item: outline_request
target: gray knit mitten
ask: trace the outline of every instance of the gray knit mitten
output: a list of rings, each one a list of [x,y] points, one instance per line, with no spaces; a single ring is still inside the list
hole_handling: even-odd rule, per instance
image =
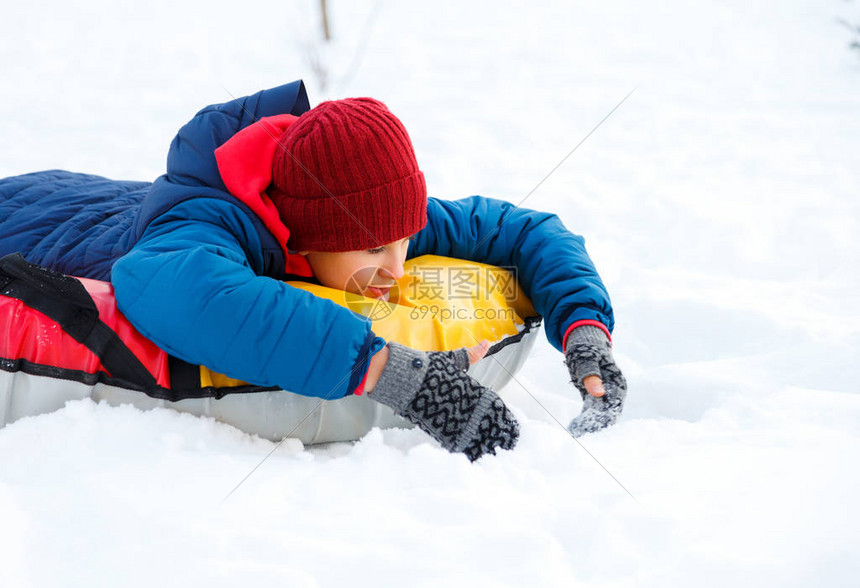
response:
[[[487,453],[495,454],[495,448],[513,449],[519,434],[519,424],[500,398],[491,390],[482,386],[465,372],[469,366],[468,352],[464,349],[442,352],[422,352],[390,341],[388,360],[374,388],[368,392],[368,397],[389,406],[397,413],[411,421],[435,439],[447,450],[453,453],[465,453],[472,462]]]
[[[609,339],[600,328],[586,324],[576,328],[569,334],[565,354],[565,361],[574,384],[583,397],[583,408],[581,413],[570,422],[568,429],[574,437],[600,430],[614,424],[622,411],[627,392],[626,380],[614,360]],[[583,384],[583,379],[591,374],[601,377],[606,394],[601,397],[595,397],[588,393]]]

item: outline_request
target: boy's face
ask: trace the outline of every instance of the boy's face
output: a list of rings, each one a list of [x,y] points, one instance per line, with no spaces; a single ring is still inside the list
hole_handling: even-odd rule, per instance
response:
[[[410,237],[391,243],[375,249],[341,252],[325,252],[303,251],[298,253],[306,257],[315,277],[322,285],[373,298],[388,300],[391,286],[404,275],[403,265],[406,259]]]

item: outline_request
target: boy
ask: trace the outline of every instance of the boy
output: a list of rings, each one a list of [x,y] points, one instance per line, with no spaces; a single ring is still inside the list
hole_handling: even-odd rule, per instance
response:
[[[153,183],[119,182],[54,170],[0,181],[0,235],[0,255],[19,250],[29,261],[77,276],[111,280],[119,308],[141,333],[175,356],[246,381],[327,399],[362,393],[389,406],[433,436],[449,451],[462,452],[473,460],[498,448],[512,449],[518,436],[518,424],[499,397],[470,378],[464,370],[487,351],[482,345],[453,352],[420,352],[377,337],[367,319],[281,282],[288,276],[312,277],[324,285],[384,298],[406,259],[429,253],[516,268],[519,281],[546,323],[548,340],[564,354],[573,380],[585,400],[585,411],[571,425],[575,435],[612,424],[621,410],[627,386],[612,357],[609,340],[613,319],[609,297],[579,238],[566,230],[556,216],[518,208],[508,203],[475,196],[457,201],[430,199],[409,138],[401,123],[381,102],[366,98],[331,101],[310,109],[301,81],[204,109],[177,133],[168,155],[167,172]],[[604,391],[600,379],[612,384]]]

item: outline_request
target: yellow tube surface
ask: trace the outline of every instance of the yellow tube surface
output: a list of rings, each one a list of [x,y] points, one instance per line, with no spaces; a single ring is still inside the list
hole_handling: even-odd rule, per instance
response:
[[[305,282],[291,281],[287,283],[348,308],[371,319],[374,333],[388,341],[395,341],[413,348],[428,351],[450,350],[473,346],[485,338],[492,344],[508,336],[517,334],[524,324],[523,318],[537,315],[531,303],[521,290],[512,272],[495,266],[439,256],[426,255],[406,261],[404,265],[405,274],[391,290],[388,302]],[[228,387],[244,386],[248,384],[201,367],[201,386]]]

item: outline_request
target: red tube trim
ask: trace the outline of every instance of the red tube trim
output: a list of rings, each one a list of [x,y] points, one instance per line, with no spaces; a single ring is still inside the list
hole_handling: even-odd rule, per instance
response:
[[[0,357],[9,360],[24,360],[33,364],[51,366],[60,369],[79,371],[87,373],[107,372],[96,354],[64,332],[59,324],[42,313],[29,307],[22,301],[4,296],[0,296],[0,317],[6,319],[0,338]]]
[[[157,384],[163,388],[171,388],[170,382],[168,354],[138,332],[117,308],[113,288],[110,283],[78,277],[98,308],[100,319],[117,334],[125,345],[141,362],[156,379]]]

